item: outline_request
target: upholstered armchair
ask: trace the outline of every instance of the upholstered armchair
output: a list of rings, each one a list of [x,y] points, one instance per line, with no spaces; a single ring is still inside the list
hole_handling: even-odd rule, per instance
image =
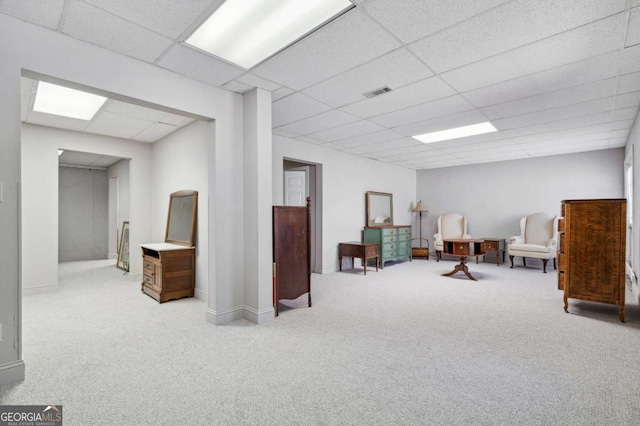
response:
[[[439,216],[437,220],[438,233],[434,234],[436,257],[437,261],[441,260],[444,243],[442,242],[446,239],[467,239],[472,238],[467,233],[467,221],[466,217],[456,213],[449,213],[444,215]]]
[[[513,257],[518,256],[523,257],[523,265],[526,266],[526,258],[532,258],[541,259],[543,264],[543,272],[546,273],[546,266],[549,259],[553,259],[554,265],[554,270],[556,268],[557,234],[557,227],[558,217],[547,213],[539,212],[523,217],[520,221],[520,236],[511,236],[509,240],[508,251],[512,269],[513,267]]]

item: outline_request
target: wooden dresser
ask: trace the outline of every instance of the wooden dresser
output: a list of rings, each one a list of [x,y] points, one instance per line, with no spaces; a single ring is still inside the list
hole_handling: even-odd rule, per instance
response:
[[[412,247],[411,226],[405,225],[392,225],[394,226],[374,227],[364,227],[364,243],[377,243],[379,248],[380,262],[380,267],[384,269],[384,263],[388,261],[397,260],[412,260]]]
[[[568,313],[568,298],[619,305],[620,321],[625,322],[625,281],[626,199],[594,199],[592,200],[562,200],[561,217],[558,223],[559,238],[558,253],[558,288],[564,291],[564,308]]]
[[[167,243],[158,243],[156,244],[142,244],[143,268],[143,280],[141,284],[141,290],[161,303],[170,300],[194,296],[195,280],[195,247],[191,247]]]

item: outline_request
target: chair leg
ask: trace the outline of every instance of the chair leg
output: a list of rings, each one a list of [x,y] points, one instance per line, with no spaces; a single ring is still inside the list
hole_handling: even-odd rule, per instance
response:
[[[511,261],[511,267],[509,268],[513,269],[514,265],[513,261],[514,257],[513,255],[509,255],[510,263]]]
[[[526,259],[527,258],[523,257],[523,266],[527,267],[526,266]]]
[[[555,270],[557,270],[556,262],[556,258],[553,258],[554,271]]]
[[[436,259],[438,263],[441,258],[441,251],[438,251],[437,249],[436,254]]]
[[[543,272],[546,273],[546,267],[548,260],[549,259],[542,259],[543,265]]]

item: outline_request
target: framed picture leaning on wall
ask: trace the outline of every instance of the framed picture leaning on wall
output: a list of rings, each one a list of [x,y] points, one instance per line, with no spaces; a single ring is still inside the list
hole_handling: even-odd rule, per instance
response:
[[[117,268],[124,270],[128,272],[129,270],[129,261],[130,257],[129,246],[129,221],[124,221],[122,226],[121,235],[119,243],[118,255],[117,260]]]

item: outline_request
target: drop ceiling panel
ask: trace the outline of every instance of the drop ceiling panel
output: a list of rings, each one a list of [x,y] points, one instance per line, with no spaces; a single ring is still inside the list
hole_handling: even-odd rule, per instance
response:
[[[59,163],[69,164],[82,165],[88,166],[99,160],[102,156],[102,155],[90,153],[73,151],[69,151],[65,150],[59,157]]]
[[[394,152],[403,148],[408,147],[415,147],[422,144],[411,138],[403,138],[399,139],[388,141],[371,144],[350,149],[353,153],[362,154],[381,154],[386,151]]]
[[[633,120],[623,120],[625,121],[587,125],[574,128],[564,129],[541,133],[531,134],[523,136],[511,137],[518,144],[530,142],[568,137],[619,130],[630,129],[633,122]]]
[[[309,135],[312,138],[325,142],[333,142],[339,140],[384,130],[383,127],[366,120],[362,120],[360,121],[351,123],[326,130]]]
[[[371,117],[370,120],[383,126],[391,128],[445,116],[473,109],[473,106],[460,95],[452,96],[426,103],[380,115],[375,117]]]
[[[122,102],[110,99],[109,99],[103,104],[102,110],[122,115],[127,115],[149,121],[158,121],[167,113],[160,111],[136,105]]]
[[[55,30],[58,26],[61,18],[64,6],[64,0],[32,1],[9,0],[0,1],[0,13],[2,13],[36,25]]]
[[[333,142],[326,145],[328,147],[342,150],[342,149],[358,147],[386,141],[397,140],[403,136],[390,130],[383,130],[381,131],[344,139]]]
[[[238,82],[237,80],[233,80],[221,86],[221,88],[241,94],[250,91],[253,87],[249,85],[242,83]]]
[[[404,139],[407,140],[411,140],[414,142],[412,144],[408,144],[404,147],[399,147],[393,150],[387,150],[376,152],[371,153],[371,155],[381,159],[385,159],[398,156],[398,155],[415,154],[423,154],[429,152],[434,156],[446,155],[445,152],[434,147],[430,144],[423,144],[411,139]],[[362,147],[359,149],[365,149],[368,147]]]
[[[195,120],[189,117],[182,116],[170,113],[165,113],[158,121],[161,123],[168,124],[179,127],[183,127],[195,121]]]
[[[632,120],[637,116],[638,112],[638,108],[636,106],[631,108],[627,108],[615,109],[613,112],[613,116],[612,118],[614,122],[619,121]]]
[[[409,84],[426,78],[432,75],[431,71],[414,56],[405,49],[401,48],[396,50],[330,79],[304,90],[304,93],[334,107],[338,107],[366,99],[364,93],[387,86],[393,89],[397,89]]]
[[[300,93],[296,93],[272,103],[272,123],[273,127],[277,127],[307,118],[327,111],[332,108],[326,105]]]
[[[640,72],[635,72],[629,74],[623,75],[619,77],[618,87],[617,94],[624,94],[629,92],[633,92],[640,91]]]
[[[341,110],[350,113],[366,118],[384,114],[401,109],[417,105],[453,95],[454,91],[440,79],[436,77],[432,77],[425,80],[417,82],[393,91],[371,98],[365,99],[361,101],[341,108]]]
[[[640,45],[637,45],[624,49],[622,66],[620,72],[622,75],[640,71]]]
[[[624,14],[619,14],[614,16],[516,49],[442,74],[442,78],[459,91],[466,91],[520,77],[585,59],[618,49],[622,42],[624,24],[623,20]]]
[[[274,130],[283,131],[293,135],[305,135],[317,132],[352,122],[362,120],[359,117],[336,110],[332,110],[327,112],[280,127],[275,128]]]
[[[148,62],[153,62],[172,44],[172,40],[123,19],[119,18],[93,6],[77,1],[73,1],[69,5],[62,28],[62,32],[70,36],[127,56],[139,59]]]
[[[462,0],[436,1],[412,0],[397,0],[393,1],[381,0],[369,0],[364,6],[367,12],[404,42],[407,43],[427,36],[496,6],[506,2],[507,0],[466,1]]]
[[[273,102],[291,94],[295,92],[294,90],[286,87],[282,87],[272,92],[272,102]]]
[[[193,0],[178,2],[171,0],[138,0],[134,1],[118,0],[84,0],[84,1],[111,13],[163,35],[173,38],[177,37],[208,9],[221,3],[223,0]]]
[[[610,111],[612,110],[614,97],[607,97],[586,102],[573,104],[544,110],[502,119],[493,120],[492,123],[501,130],[505,130],[545,123],[560,120],[567,119]]]
[[[510,117],[563,106],[607,97],[615,95],[616,91],[617,77],[607,79],[542,94],[528,97],[487,107],[481,108],[481,111],[489,118],[493,120],[499,118]]]
[[[640,43],[640,9],[635,9],[630,12],[629,24],[627,32],[627,37],[625,42],[625,46],[632,46]]]
[[[399,47],[401,44],[357,9],[353,9],[330,23],[320,30],[315,32],[253,69],[252,73],[272,81],[276,81],[285,86],[300,90],[355,67]]]
[[[138,118],[126,116],[105,111],[100,111],[94,118],[91,123],[86,129],[88,132],[128,139],[130,139],[145,129],[153,124],[153,122],[146,120],[142,120]]]
[[[158,63],[159,66],[196,80],[212,85],[219,86],[243,74],[244,70],[227,63],[189,47],[180,44],[174,46]]]
[[[586,0],[581,2],[579,8],[572,2],[565,2],[554,0],[536,0],[538,1],[510,2],[414,43],[410,46],[425,62],[437,72],[441,72],[484,59],[591,22],[624,10],[626,0]]]
[[[167,136],[178,129],[178,127],[162,123],[157,122],[152,124],[148,127],[135,135],[133,138],[134,140],[144,142],[154,142],[162,138]]]
[[[248,86],[261,88],[270,91],[276,90],[281,87],[280,85],[267,80],[250,73],[246,73],[237,78],[236,81]]]
[[[512,129],[505,130],[504,133],[508,134],[509,136],[514,137],[544,133],[567,129],[571,129],[598,124],[606,123],[611,121],[611,113],[609,110],[608,112],[574,118],[567,119],[550,122]]]
[[[473,104],[479,107],[493,105],[543,93],[588,83],[617,76],[622,53],[617,51],[592,58],[525,76],[466,92],[464,96]]]
[[[102,167],[109,167],[114,164],[123,159],[119,157],[105,156],[100,156],[100,158],[95,161],[91,164],[91,166]]]
[[[60,128],[69,130],[82,131],[86,129],[90,122],[89,121],[53,115],[51,114],[42,113],[31,110],[27,114],[26,121],[29,123],[52,127]]]

